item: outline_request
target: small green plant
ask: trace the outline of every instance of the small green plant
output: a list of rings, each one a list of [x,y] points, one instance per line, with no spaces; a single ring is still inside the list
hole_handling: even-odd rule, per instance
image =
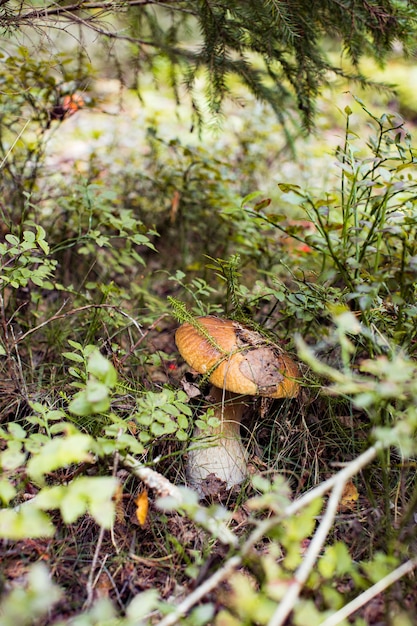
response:
[[[116,488],[116,480],[111,477],[100,477],[93,479],[82,477],[75,479],[65,486],[47,486],[45,478],[60,469],[74,464],[94,463],[92,452],[94,445],[92,437],[81,432],[66,421],[64,411],[50,410],[40,405],[34,405],[36,414],[27,421],[38,427],[31,431],[20,426],[10,424],[9,428],[1,428],[0,435],[7,446],[0,454],[0,465],[3,473],[2,484],[2,501],[10,507],[0,510],[0,535],[4,538],[20,539],[30,537],[39,537],[52,536],[56,530],[51,519],[44,511],[60,509],[64,520],[71,524],[88,510],[97,522],[110,528],[115,510],[111,499]],[[24,467],[29,480],[37,487],[38,493],[32,500],[11,506],[19,500],[19,491],[15,477],[18,470]]]
[[[332,309],[340,303],[348,306],[369,329],[377,327],[380,333],[412,353],[415,349],[415,329],[412,321],[415,314],[416,236],[417,219],[416,208],[415,149],[402,120],[396,115],[384,114],[379,117],[370,113],[363,103],[358,101],[370,121],[373,131],[365,144],[351,128],[352,109],[346,106],[346,130],[345,143],[337,149],[337,166],[340,171],[339,186],[316,194],[295,184],[279,183],[283,202],[290,206],[302,207],[310,227],[287,228],[280,214],[276,215],[273,210],[256,212],[248,209],[254,220],[266,223],[286,237],[290,236],[304,244],[309,251],[298,257],[296,268],[291,267],[291,249],[283,249],[284,257],[265,273],[267,285],[274,286],[270,293],[272,302],[276,296],[275,314],[279,309],[287,323],[298,327],[300,320],[305,320],[309,332],[321,334],[317,321],[330,316]],[[366,350],[383,350],[382,345],[367,342]]]
[[[226,258],[237,251],[248,262],[253,259],[261,261],[265,243],[262,228],[249,218],[241,201],[242,196],[246,194],[246,182],[235,177],[235,167],[248,168],[247,177],[253,174],[253,164],[249,158],[241,164],[241,152],[239,144],[226,160],[202,145],[186,145],[178,136],[169,141],[162,139],[152,125],[147,132],[148,153],[141,163],[139,173],[137,166],[129,170],[123,162],[123,177],[120,181],[122,202],[146,224],[151,220],[164,245],[165,268],[173,272],[180,271],[194,274],[207,281],[209,277],[205,268],[205,256]],[[171,254],[175,249],[175,264]]]
[[[188,397],[185,392],[180,390],[174,391],[165,388],[158,392],[148,392],[143,396],[138,398],[137,405],[137,410],[130,416],[138,423],[140,430],[139,435],[139,440],[145,443],[156,440],[165,435],[174,435],[180,441],[185,441],[188,439],[189,421],[193,414],[188,402]]]
[[[110,395],[117,382],[117,373],[114,367],[108,360],[104,358],[96,347],[89,345],[84,348],[76,342],[70,341],[70,345],[77,351],[63,353],[63,356],[74,362],[85,365],[85,374],[81,369],[73,367],[71,370],[72,375],[82,379],[84,376],[84,383],[75,383],[76,386],[81,386],[82,390],[77,393],[72,399],[68,406],[69,411],[79,416],[88,416],[94,414],[106,413],[110,409],[111,400]]]
[[[21,238],[11,234],[5,234],[5,242],[0,245],[0,255],[2,262],[0,269],[1,275],[0,289],[4,294],[4,289],[9,286],[15,289],[27,286],[30,280],[36,285],[45,289],[52,289],[53,285],[49,279],[53,276],[56,265],[56,261],[49,258],[49,246],[45,238],[45,230],[40,225],[35,225],[34,230],[24,230]]]
[[[64,53],[51,59],[49,54],[42,54],[40,49],[35,56],[24,44],[13,48],[13,52],[1,52],[0,80],[3,87],[0,96],[0,169],[2,176],[2,219],[8,229],[12,230],[15,224],[24,223],[31,215],[37,222],[39,217],[36,206],[32,204],[38,196],[38,180],[45,163],[46,148],[53,131],[62,123],[67,113],[63,107],[65,97],[70,97],[79,90],[83,90],[90,68],[83,53],[75,60]],[[62,108],[59,116],[57,107]]]

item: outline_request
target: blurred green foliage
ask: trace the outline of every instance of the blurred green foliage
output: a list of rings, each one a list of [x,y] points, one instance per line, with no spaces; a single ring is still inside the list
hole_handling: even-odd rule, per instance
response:
[[[382,519],[383,539],[368,534],[354,554],[336,519],[294,606],[293,624],[319,623],[408,558],[415,538],[413,513],[417,497],[415,477],[416,434],[415,331],[416,219],[415,149],[401,119],[391,114],[373,115],[362,102],[354,103],[372,128],[367,139],[355,132],[347,107],[345,139],[336,151],[338,183],[319,191],[281,180],[278,201],[253,189],[258,153],[248,154],[246,135],[232,156],[212,154],[209,147],[186,146],[179,140],[166,141],[150,126],[143,154],[133,153],[122,168],[105,153],[93,152],[86,168],[56,173],[45,160],[47,142],[66,120],[50,114],[61,98],[81,88],[89,65],[36,61],[22,49],[2,65],[0,150],[4,188],[0,250],[0,369],[2,377],[0,469],[0,536],[8,541],[69,536],[78,520],[113,531],[117,521],[118,493],[134,479],[114,472],[119,462],[132,469],[132,456],[142,465],[156,467],[172,481],[183,482],[183,464],[196,407],[181,387],[172,335],[171,302],[183,316],[223,312],[236,319],[253,321],[299,354],[305,365],[305,405],[296,407],[302,439],[289,455],[288,467],[311,454],[308,428],[320,421],[324,405],[331,416],[318,435],[319,479],[299,477],[300,490],[339,471],[331,463],[350,464],[370,444],[378,445],[379,455],[366,473],[362,466],[352,470],[352,478],[363,481],[370,505]],[[176,558],[170,573],[185,586],[190,572],[199,573],[202,550],[208,555],[218,540],[230,550],[217,553],[219,571],[235,556],[241,569],[227,576],[230,592],[216,615],[213,601],[200,597],[181,619],[188,624],[268,624],[289,588],[319,527],[325,493],[291,511],[293,483],[278,476],[268,477],[269,470],[244,487],[250,495],[244,510],[248,524],[237,532],[230,510],[197,503],[196,495],[184,489],[180,504],[170,495],[157,505],[161,522],[154,518],[152,550],[167,546]],[[105,599],[87,608],[71,607],[76,616],[57,620],[57,624],[147,624],[153,611],[168,616],[176,608],[156,591],[137,594],[134,589],[120,611]],[[47,617],[63,596],[41,568],[29,572],[26,587],[12,589],[1,604],[0,617],[5,624],[27,624]],[[205,529],[190,552],[165,526],[176,511],[187,524]],[[342,443],[332,441],[341,410],[359,416],[367,435],[360,440],[353,427],[345,429]],[[270,460],[281,454],[282,439],[269,437]],[[115,564],[132,557],[130,550],[114,556]],[[408,625],[406,607],[395,612]],[[211,421],[207,410],[198,423]]]

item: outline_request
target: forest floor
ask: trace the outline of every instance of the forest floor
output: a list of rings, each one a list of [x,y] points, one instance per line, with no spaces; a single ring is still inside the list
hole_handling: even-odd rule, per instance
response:
[[[52,518],[57,528],[54,537],[2,542],[2,587],[6,592],[21,585],[32,562],[44,562],[64,594],[42,626],[47,626],[70,619],[99,599],[111,599],[123,615],[131,599],[142,591],[157,589],[161,599],[175,606],[196,589],[228,558],[229,548],[212,537],[193,520],[177,512],[166,512],[157,507],[157,496],[128,471],[117,456],[110,467],[106,459],[50,473],[48,480],[64,484],[81,474],[110,473],[117,477],[123,488],[115,494],[116,516],[112,530],[101,531],[92,517],[86,514],[73,524],[64,524],[57,512]],[[356,410],[342,399],[335,412],[335,403],[311,377],[299,399],[249,403],[241,434],[250,451],[250,476],[260,475],[269,480],[282,476],[288,481],[291,501],[328,478],[367,446],[370,423],[364,411]],[[108,81],[95,85],[96,106],[82,111],[65,121],[49,142],[46,169],[59,168],[62,175],[89,174],[93,159],[100,161],[102,178],[121,172],[134,151],[147,155],[146,128],[154,124],[167,142],[179,135],[184,144],[196,145],[203,139],[187,125],[180,111],[161,95],[145,94],[143,104],[131,92],[119,99],[119,84]],[[335,106],[333,94],[319,102],[318,127],[312,136],[295,141],[297,159],[263,108],[257,107],[247,114],[257,118],[259,128],[267,137],[263,152],[276,145],[269,162],[267,156],[253,177],[262,193],[278,202],[277,183],[283,181],[311,188],[325,189],[336,179],[334,150],[344,139],[343,107],[354,105],[351,94],[340,93]],[[386,498],[386,483],[373,466],[346,484],[331,534],[332,542],[343,541],[353,559],[358,562],[385,548],[388,535],[401,525],[401,506],[407,499],[407,485],[414,468],[410,467],[391,489],[392,499]],[[206,390],[196,391],[199,381],[179,356],[174,339],[176,322],[165,314],[153,324],[147,321],[141,328],[140,351],[158,359],[137,363],[134,379],[140,379],[143,390],[158,391],[165,385],[188,393],[194,414],[198,414],[205,402]],[[255,524],[250,502],[258,493],[250,480],[230,492],[216,481],[208,485],[203,506],[221,505],[231,512],[230,527],[243,542]],[[378,594],[354,616],[370,626],[385,624],[387,612],[400,608],[417,614],[417,597],[411,584],[399,586],[391,597]],[[151,451],[158,460],[154,467],[174,485],[186,485],[185,444],[169,437]],[[24,419],[30,411],[27,399],[41,401],[52,392],[33,381],[24,400],[15,380],[3,379],[0,412],[2,423],[12,415]],[[248,132],[241,112],[226,116],[227,134],[221,127],[202,135],[207,149],[220,154],[240,148],[242,132]],[[152,256],[149,275],[154,297],[162,300],[175,291],[169,278],[159,278],[173,263],[172,249],[166,250],[161,242],[158,256]],[[236,610],[234,591],[228,580],[223,582],[203,599],[213,605],[215,614],[222,608]],[[126,393],[119,392],[116,409],[124,416],[133,411],[136,399],[126,384]],[[254,590],[261,587],[255,557],[239,569]],[[20,357],[24,364],[36,364],[38,346],[35,339],[28,347],[22,346]],[[115,352],[112,358],[122,384],[130,382],[131,370]],[[19,479],[25,486],[21,500],[29,501],[38,493],[23,471]],[[336,592],[349,595],[354,587],[351,578],[342,576],[335,583]],[[261,558],[268,551],[269,539],[263,538],[255,548],[255,556]],[[57,397],[63,398],[72,391],[69,386],[58,390]],[[415,542],[410,522],[402,531]],[[405,468],[403,459],[393,455],[392,464]],[[303,540],[301,551],[308,550],[310,538]],[[153,620],[157,624],[161,617],[156,611]],[[136,434],[136,425],[131,423],[130,432]],[[303,217],[296,209],[293,218]],[[387,500],[394,513],[387,511]]]

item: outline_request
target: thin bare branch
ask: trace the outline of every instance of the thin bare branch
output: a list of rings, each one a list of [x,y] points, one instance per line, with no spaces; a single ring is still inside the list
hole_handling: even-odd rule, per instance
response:
[[[193,504],[188,507],[185,501],[183,492],[160,473],[150,468],[145,466],[129,454],[122,462],[130,471],[144,482],[147,486],[156,491],[161,497],[171,496],[181,508],[181,506],[187,507],[187,515],[195,522],[219,538],[220,543],[238,548],[238,538],[224,522],[211,516],[207,509],[198,503]]]
[[[163,3],[156,0],[128,0],[125,2],[105,2],[107,1],[85,2],[81,1],[65,6],[54,3],[46,7],[35,9],[19,15],[19,21],[44,20],[54,16],[62,17],[73,20],[75,19],[74,13],[81,11],[85,11],[101,9],[110,13],[118,9],[124,9],[135,6],[143,7],[153,5],[161,7],[165,7],[187,13],[194,14],[191,10],[186,10],[181,7],[172,6],[178,3],[178,0],[165,0]]]
[[[296,513],[315,499],[322,496],[331,490],[339,482],[344,484],[348,479],[357,474],[376,457],[378,451],[383,450],[383,445],[379,441],[358,457],[346,465],[344,469],[306,493],[283,509],[280,518],[287,518]],[[261,522],[248,539],[247,544],[245,544],[245,555],[249,552],[250,548],[254,545],[272,529],[277,523],[277,519],[275,516]]]
[[[197,602],[203,598],[213,589],[236,569],[242,563],[239,556],[232,557],[218,570],[208,579],[204,583],[199,586],[190,594],[176,607],[174,611],[157,623],[157,626],[173,626],[178,623],[178,619],[184,616]]]
[[[286,507],[280,515],[276,515],[262,523],[252,532],[237,554],[232,557],[211,577],[191,594],[177,607],[175,611],[159,622],[157,626],[172,626],[183,616],[210,590],[230,573],[242,564],[244,559],[252,550],[255,544],[283,519],[291,516],[315,499],[333,489],[324,517],[295,576],[296,582],[277,609],[275,614],[268,626],[274,626],[284,623],[286,617],[292,609],[325,541],[337,511],[337,506],[346,481],[373,460],[382,446],[376,444],[332,477]],[[321,626],[331,626],[327,624]]]
[[[267,626],[282,626],[293,609],[306,581],[312,570],[326,540],[337,513],[339,501],[342,495],[346,480],[342,475],[343,471],[337,474],[338,479],[331,493],[326,511],[320,524],[316,531],[300,566],[295,573],[291,586],[278,606],[271,619]]]
[[[349,617],[353,613],[363,606],[380,593],[404,576],[414,570],[417,566],[417,559],[415,558],[407,561],[384,577],[346,605],[328,618],[321,622],[320,626],[336,626],[343,620]]]
[[[114,310],[129,320],[137,329],[140,334],[143,335],[143,333],[138,322],[128,314],[116,306],[108,304],[89,304],[73,309],[61,314],[54,315],[40,324],[28,330],[17,338],[14,343],[17,344],[21,342],[29,336],[43,327],[54,321],[68,317],[90,309],[109,309]]]

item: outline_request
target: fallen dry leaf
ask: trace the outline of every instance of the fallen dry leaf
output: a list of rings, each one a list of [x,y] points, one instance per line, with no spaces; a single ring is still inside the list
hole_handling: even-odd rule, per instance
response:
[[[139,523],[142,527],[145,523],[147,518],[148,508],[149,506],[148,493],[145,488],[137,497],[135,501],[136,507],[136,516]]]
[[[351,480],[346,483],[344,488],[339,506],[339,509],[343,511],[350,510],[354,509],[359,496],[358,491],[354,484]]]

